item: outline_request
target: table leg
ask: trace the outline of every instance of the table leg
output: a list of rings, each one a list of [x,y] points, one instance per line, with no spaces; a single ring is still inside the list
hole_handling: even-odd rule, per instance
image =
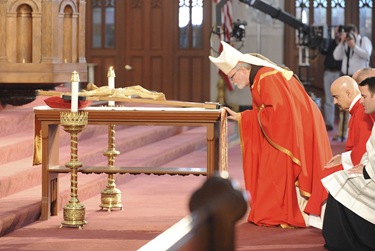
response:
[[[49,171],[49,167],[58,165],[59,153],[59,136],[58,125],[49,125],[46,123],[42,123],[42,183],[42,197],[41,220],[48,220],[50,215],[57,215],[58,209],[58,174],[54,174],[52,175]]]
[[[220,130],[219,123],[213,123],[215,124],[211,124],[207,125],[207,131],[206,135],[207,139],[207,177],[213,176],[215,172],[216,172],[220,171],[219,164],[219,156],[220,158],[219,151],[219,142]]]

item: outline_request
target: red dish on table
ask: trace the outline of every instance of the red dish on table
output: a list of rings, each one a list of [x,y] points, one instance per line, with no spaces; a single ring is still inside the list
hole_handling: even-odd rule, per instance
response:
[[[52,108],[69,109],[71,108],[71,104],[70,100],[64,100],[63,98],[57,97],[51,97],[44,100],[44,101],[48,106]],[[85,101],[78,100],[78,109],[84,108],[90,104],[91,102],[87,100]]]

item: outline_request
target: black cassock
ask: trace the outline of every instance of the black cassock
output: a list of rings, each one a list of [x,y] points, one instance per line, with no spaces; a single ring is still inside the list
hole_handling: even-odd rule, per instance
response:
[[[375,225],[362,218],[337,201],[329,194],[327,201],[323,224],[323,228],[322,232],[325,240],[325,246],[328,250],[339,251],[375,251]]]

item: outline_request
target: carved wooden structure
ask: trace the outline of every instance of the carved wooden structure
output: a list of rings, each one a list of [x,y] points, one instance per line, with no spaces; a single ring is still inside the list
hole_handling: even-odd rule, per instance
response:
[[[0,101],[3,106],[7,104],[20,105],[33,101],[36,89],[52,89],[56,86],[69,81],[73,71],[78,71],[83,82],[87,80],[87,67],[85,55],[85,26],[86,0],[1,0],[0,5]]]

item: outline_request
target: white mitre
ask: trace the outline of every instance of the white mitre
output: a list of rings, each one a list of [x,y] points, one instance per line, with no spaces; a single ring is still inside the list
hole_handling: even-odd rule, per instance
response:
[[[282,72],[283,76],[288,80],[293,76],[293,72],[289,70],[284,69],[276,65],[261,58],[254,56],[250,54],[244,54],[239,51],[225,42],[221,41],[223,48],[222,53],[216,58],[209,55],[209,59],[223,72],[227,74],[236,66],[239,61],[259,66],[265,66],[270,67],[279,71]]]

